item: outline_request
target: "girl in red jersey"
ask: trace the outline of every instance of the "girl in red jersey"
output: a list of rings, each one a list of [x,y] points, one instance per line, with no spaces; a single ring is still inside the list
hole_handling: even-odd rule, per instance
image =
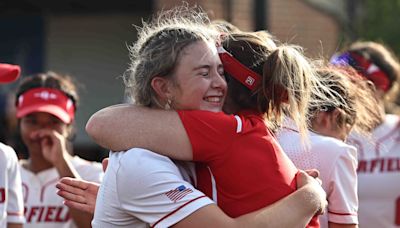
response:
[[[276,47],[273,42],[265,42],[265,33],[244,33],[240,32],[226,37],[219,49],[221,59],[226,73],[228,88],[227,100],[224,109],[227,113],[236,113],[236,115],[229,115],[221,112],[193,111],[178,111],[152,110],[144,107],[122,105],[105,109],[94,115],[88,122],[87,131],[100,145],[115,151],[136,147],[148,148],[156,152],[176,159],[197,161],[197,187],[215,200],[228,215],[235,217],[272,203],[296,190],[294,179],[297,172],[296,168],[282,151],[266,124],[279,120],[284,110],[295,120],[303,134],[307,129],[306,114],[312,90],[326,88],[316,86],[319,82],[310,64],[296,48],[286,46]],[[182,102],[174,99],[182,94],[181,87],[169,83],[156,90],[164,105],[178,110]],[[218,102],[218,93],[214,96],[203,97],[209,101]],[[204,70],[204,77],[208,77],[208,72]],[[311,226],[319,226],[315,222]],[[113,117],[119,116],[118,121]]]

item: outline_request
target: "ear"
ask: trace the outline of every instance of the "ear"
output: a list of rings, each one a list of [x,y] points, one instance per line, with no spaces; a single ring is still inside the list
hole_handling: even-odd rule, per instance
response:
[[[330,127],[330,113],[324,112],[320,111],[322,112],[318,112],[316,117],[314,118],[312,122],[312,126],[313,130],[318,131],[318,132],[322,130],[323,129],[328,129],[326,128]]]
[[[73,141],[75,139],[76,135],[76,129],[74,127],[74,122],[71,123],[67,125],[67,129],[66,131],[67,135],[66,137],[69,141]]]
[[[340,123],[338,122],[340,118],[341,113],[340,109],[336,108],[331,112],[330,117],[331,127],[335,129],[338,128]]]
[[[170,99],[168,98],[172,97],[172,93],[171,84],[169,80],[165,78],[159,77],[154,77],[151,82],[151,85],[155,92],[156,92],[157,96],[163,100]]]

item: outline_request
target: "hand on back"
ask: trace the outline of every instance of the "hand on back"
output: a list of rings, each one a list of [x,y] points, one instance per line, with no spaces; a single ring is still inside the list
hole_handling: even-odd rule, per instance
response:
[[[297,175],[296,178],[297,188],[299,189],[304,187],[308,187],[311,191],[313,191],[316,196],[314,200],[318,200],[320,205],[320,209],[318,211],[319,214],[323,214],[328,204],[327,200],[325,199],[327,198],[326,194],[321,185],[322,181],[318,178],[319,176],[319,171],[315,169],[311,169],[313,170],[308,170],[304,171],[300,170]]]
[[[56,193],[65,199],[64,204],[71,208],[92,214],[94,214],[94,212],[98,190],[100,185],[96,183],[87,181],[81,180],[74,178],[65,177],[65,178],[60,179],[56,186],[60,190]]]

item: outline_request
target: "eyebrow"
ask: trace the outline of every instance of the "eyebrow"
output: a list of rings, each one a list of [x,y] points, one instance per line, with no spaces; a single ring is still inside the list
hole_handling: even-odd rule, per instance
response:
[[[203,65],[198,66],[194,68],[193,67],[193,71],[194,71],[205,68],[208,69],[212,68],[211,67],[211,65],[205,64]],[[223,64],[221,63],[222,64],[218,64],[217,66],[218,70],[219,68],[223,68]]]
[[[193,71],[194,71],[205,68],[207,69],[211,68],[211,66],[206,64],[205,65],[201,65],[194,68],[193,67]]]

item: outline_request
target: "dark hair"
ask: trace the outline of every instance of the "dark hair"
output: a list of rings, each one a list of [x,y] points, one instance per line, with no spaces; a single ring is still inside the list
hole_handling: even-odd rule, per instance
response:
[[[251,90],[246,87],[237,80],[232,75],[225,73],[228,84],[227,103],[230,107],[224,106],[225,110],[229,110],[235,112],[245,109],[255,110],[266,115],[269,121],[276,121],[272,124],[279,123],[283,116],[284,112],[294,120],[298,127],[302,136],[306,136],[307,128],[307,113],[308,105],[311,101],[311,94],[321,94],[320,90],[330,90],[320,83],[311,62],[302,54],[300,47],[285,45],[277,46],[268,33],[264,31],[258,32],[245,32],[233,33],[226,37],[222,44],[224,48],[228,52],[243,65],[254,72],[260,75],[262,79],[260,84],[255,89]]]
[[[275,43],[270,43],[269,47],[259,35],[255,33],[242,32],[231,34],[230,38],[223,42],[223,47],[237,59],[241,63],[251,70],[263,76],[263,68],[268,56],[276,49]],[[251,91],[239,81],[235,80],[232,76],[225,72],[228,84],[228,93],[229,99],[231,99],[239,109],[256,109],[264,114],[268,108],[268,101],[264,99],[260,99],[256,94],[257,93]]]
[[[22,80],[20,84],[17,89],[16,96],[16,101],[18,101],[18,97],[22,94],[31,89],[38,88],[50,88],[59,90],[68,96],[73,102],[76,108],[79,103],[79,97],[77,91],[76,85],[74,84],[73,80],[70,76],[66,75],[61,75],[57,73],[49,71],[50,72],[36,74],[31,76],[28,76]]]

